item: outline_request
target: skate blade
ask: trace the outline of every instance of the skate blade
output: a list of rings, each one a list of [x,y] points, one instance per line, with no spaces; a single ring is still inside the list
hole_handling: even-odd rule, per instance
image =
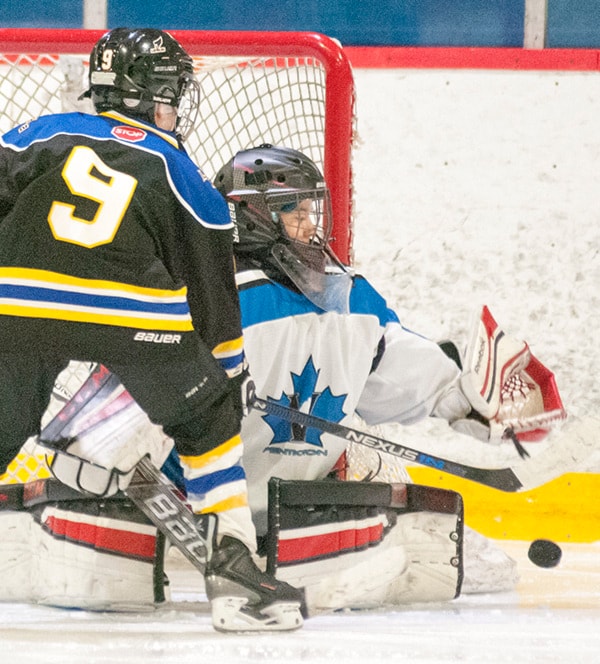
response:
[[[246,606],[249,599],[238,597],[221,597],[211,600],[212,622],[216,631],[229,632],[289,631],[301,628],[303,623],[299,602],[275,602],[259,609]]]

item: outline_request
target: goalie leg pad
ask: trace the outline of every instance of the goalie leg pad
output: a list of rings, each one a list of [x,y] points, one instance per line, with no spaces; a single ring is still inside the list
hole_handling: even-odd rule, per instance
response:
[[[490,593],[514,590],[519,580],[519,575],[516,561],[505,553],[495,542],[466,526],[464,532],[464,577],[462,589],[462,594]]]
[[[0,588],[0,600],[33,602],[47,605],[98,610],[150,610],[165,600],[165,582],[163,568],[164,538],[129,501],[122,499],[100,501],[91,499],[41,504],[21,511],[0,511],[0,571],[4,580]]]
[[[451,600],[459,594],[462,577],[462,537],[463,509],[461,497],[455,492],[415,485],[324,481],[286,481],[271,479],[269,485],[269,528],[267,546],[267,568],[280,579],[304,589],[309,616],[324,611],[346,608],[370,608],[383,605],[399,605],[414,602]]]

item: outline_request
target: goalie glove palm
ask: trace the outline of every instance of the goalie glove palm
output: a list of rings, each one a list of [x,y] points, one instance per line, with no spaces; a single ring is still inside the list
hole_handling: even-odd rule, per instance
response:
[[[465,355],[464,368],[460,383],[463,391],[473,408],[481,415],[489,420],[496,416],[500,407],[502,387],[512,375],[518,373],[528,365],[530,358],[530,352],[527,343],[506,335],[499,327],[486,306],[484,306],[473,327]]]

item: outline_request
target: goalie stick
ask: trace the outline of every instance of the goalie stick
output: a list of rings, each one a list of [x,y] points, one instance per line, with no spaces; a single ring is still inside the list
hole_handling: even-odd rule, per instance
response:
[[[137,464],[135,472],[125,493],[148,518],[195,567],[203,573],[207,562],[212,554],[216,530],[217,518],[214,514],[197,515],[192,512],[183,501],[176,486],[154,466],[150,459],[145,457]],[[114,401],[108,402],[104,408],[98,409],[98,405],[105,401],[109,395],[121,387],[120,380],[102,365],[98,365],[67,404],[43,428],[39,436],[39,441],[41,445],[65,454],[59,447],[60,441],[71,436],[71,428],[77,417],[82,417],[89,412],[93,414],[89,423],[94,427],[104,414],[108,416],[115,412]],[[119,396],[119,410],[133,403],[133,398],[124,390]]]
[[[505,492],[514,492],[538,486],[568,471],[568,466],[576,466],[593,451],[595,441],[600,435],[600,420],[593,418],[573,422],[566,444],[560,448],[560,457],[536,465],[533,460],[521,462],[521,467],[488,468],[480,468],[464,464],[417,450],[353,428],[293,409],[278,403],[260,398],[250,389],[247,396],[248,406],[300,426],[315,428],[351,442],[366,446],[372,449],[392,455],[409,462],[432,468]]]

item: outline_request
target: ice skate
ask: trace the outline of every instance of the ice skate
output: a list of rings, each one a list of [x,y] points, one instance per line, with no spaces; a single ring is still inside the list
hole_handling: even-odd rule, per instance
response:
[[[206,568],[205,577],[206,593],[211,602],[213,626],[217,631],[232,632],[261,631],[284,631],[299,629],[303,623],[301,608],[303,604],[303,596],[301,591],[266,574],[257,567],[245,545],[235,538],[224,536],[220,544],[215,550],[212,558]]]

